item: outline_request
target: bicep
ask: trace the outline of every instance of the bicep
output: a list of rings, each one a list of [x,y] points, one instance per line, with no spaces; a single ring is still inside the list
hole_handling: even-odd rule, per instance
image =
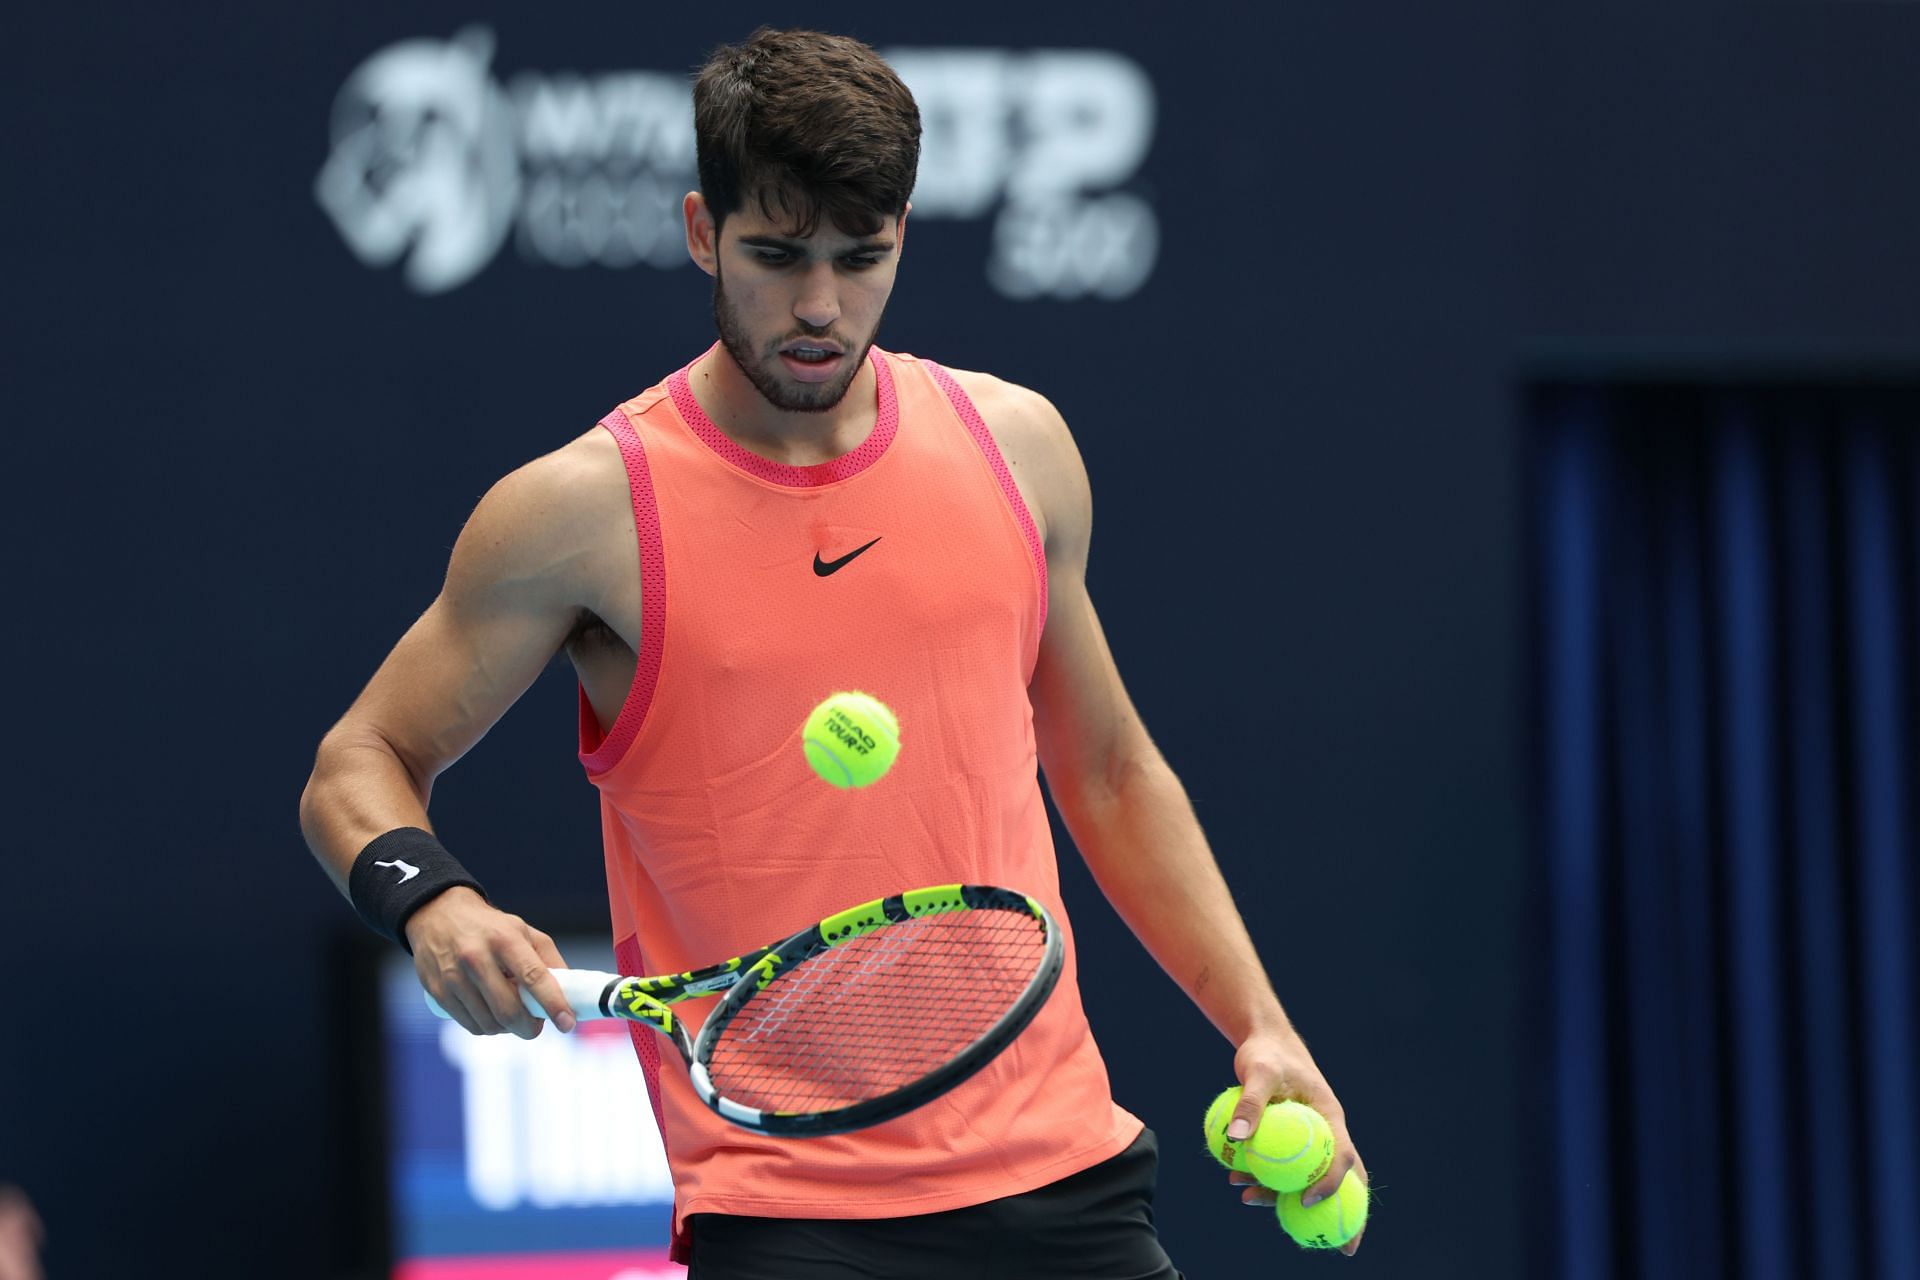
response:
[[[1048,518],[1049,611],[1030,688],[1040,762],[1055,796],[1070,803],[1075,796],[1115,790],[1130,763],[1150,743],[1121,678],[1085,582],[1092,519],[1090,485],[1079,454],[1062,422],[1054,434],[1041,487]]]
[[[1083,579],[1056,583],[1030,689],[1038,753],[1050,787],[1063,806],[1071,806],[1075,797],[1116,791],[1137,748],[1147,745],[1146,733],[1125,689]]]
[[[441,593],[398,641],[334,732],[377,734],[393,748],[423,787],[472,748],[530,686],[565,641],[580,614],[577,585],[582,551],[573,545],[572,522],[554,508],[555,478],[534,472],[538,462],[505,478],[484,496],[455,543]]]
[[[1064,809],[1077,807],[1077,800],[1110,794],[1141,754],[1152,749],[1119,675],[1085,583],[1093,513],[1089,477],[1073,436],[1057,409],[1042,395],[986,375],[955,372],[982,411],[1022,494],[1043,531],[1049,584],[1048,613],[1029,690],[1040,762],[1053,793]]]

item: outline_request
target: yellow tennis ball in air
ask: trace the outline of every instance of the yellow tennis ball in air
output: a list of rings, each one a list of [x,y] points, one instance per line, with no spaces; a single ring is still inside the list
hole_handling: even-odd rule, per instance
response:
[[[1334,1138],[1327,1120],[1316,1110],[1301,1102],[1289,1100],[1268,1105],[1254,1134],[1243,1145],[1244,1168],[1264,1186],[1280,1192],[1299,1192],[1319,1180],[1330,1166],[1334,1152]]]
[[[1204,1119],[1203,1128],[1208,1152],[1222,1165],[1231,1170],[1247,1172],[1245,1143],[1231,1140],[1225,1136],[1225,1131],[1242,1096],[1242,1086],[1234,1086],[1220,1093],[1209,1106]]]
[[[1302,1207],[1300,1192],[1283,1192],[1278,1198],[1276,1209],[1280,1223],[1290,1237],[1304,1249],[1328,1249],[1343,1246],[1361,1232],[1367,1222],[1369,1199],[1368,1188],[1360,1179],[1356,1170],[1349,1169],[1335,1194],[1309,1207]]]
[[[899,724],[892,711],[879,700],[861,691],[835,692],[813,709],[803,728],[803,746],[808,764],[821,778],[837,788],[865,787],[877,781],[891,769],[900,749]]]

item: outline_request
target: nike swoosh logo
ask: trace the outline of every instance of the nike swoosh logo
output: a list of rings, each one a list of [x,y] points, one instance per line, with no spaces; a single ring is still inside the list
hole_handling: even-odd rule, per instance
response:
[[[394,867],[401,870],[402,874],[398,883],[404,884],[420,873],[420,869],[402,860],[397,859],[390,862],[377,860],[373,865]]]
[[[813,564],[813,570],[817,576],[826,577],[836,572],[878,542],[881,539],[877,537],[868,543],[833,561],[823,561],[817,551]]]

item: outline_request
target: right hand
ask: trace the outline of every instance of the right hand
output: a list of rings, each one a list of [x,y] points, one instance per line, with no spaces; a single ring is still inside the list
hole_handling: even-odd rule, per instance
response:
[[[460,1026],[473,1034],[488,1035],[510,1032],[526,1040],[538,1036],[544,1024],[521,1003],[520,988],[528,989],[562,1033],[573,1031],[576,1018],[550,969],[567,967],[552,939],[518,917],[496,909],[470,887],[456,886],[436,896],[409,916],[405,929],[421,984]]]

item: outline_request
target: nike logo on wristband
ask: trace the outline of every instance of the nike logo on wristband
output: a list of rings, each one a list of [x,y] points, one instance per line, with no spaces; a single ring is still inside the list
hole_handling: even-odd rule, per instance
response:
[[[389,862],[376,860],[373,865],[399,868],[402,874],[398,883],[403,884],[420,874],[420,869],[402,860],[397,859]]]

